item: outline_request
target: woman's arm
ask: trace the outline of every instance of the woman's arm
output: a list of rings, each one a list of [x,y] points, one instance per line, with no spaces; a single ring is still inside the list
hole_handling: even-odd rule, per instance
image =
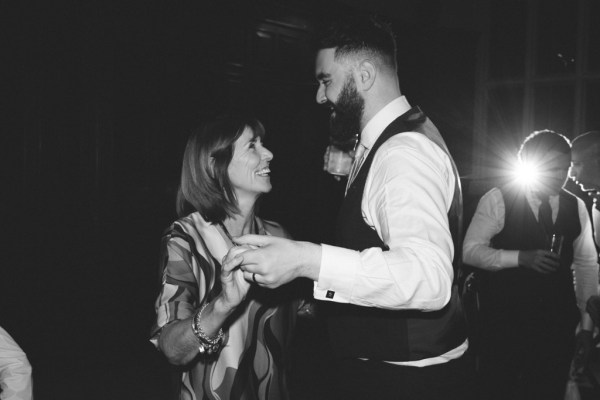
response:
[[[191,361],[197,356],[201,342],[194,332],[192,325],[194,317],[202,310],[199,306],[189,315],[194,303],[194,282],[190,257],[182,254],[181,243],[177,244],[169,242],[167,245],[169,257],[165,268],[175,277],[164,282],[161,299],[167,298],[166,303],[178,303],[174,306],[170,306],[168,314],[177,312],[181,315],[174,315],[171,321],[165,324],[160,331],[157,342],[158,347],[172,364],[179,365],[185,365]],[[244,280],[242,272],[233,257],[226,257],[223,262],[220,278],[222,289],[221,293],[203,309],[198,320],[198,327],[209,337],[216,337],[230,315],[245,298],[249,288],[250,284]],[[239,254],[246,249],[238,247],[231,250],[232,254]],[[166,290],[164,286],[170,286]],[[178,282],[179,286],[173,284]]]
[[[175,321],[163,327],[158,342],[159,347],[170,363],[177,365],[186,365],[196,357],[199,351],[200,344],[192,329],[192,321],[195,315],[183,320]],[[208,336],[213,337],[217,336],[219,330],[236,307],[227,307],[223,303],[220,295],[203,310],[199,325],[200,327]]]

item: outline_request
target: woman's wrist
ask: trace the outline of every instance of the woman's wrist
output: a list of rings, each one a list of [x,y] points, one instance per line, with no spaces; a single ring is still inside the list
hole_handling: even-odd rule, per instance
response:
[[[225,319],[234,312],[239,304],[232,305],[224,298],[222,294],[213,299],[212,306],[213,307],[212,311],[215,315]]]
[[[223,341],[224,333],[222,328],[211,329],[206,327],[206,320],[210,320],[212,318],[206,316],[212,316],[214,319],[214,314],[208,308],[212,308],[214,313],[214,304],[206,303],[193,315],[191,327],[194,335],[198,342],[198,349],[200,353],[213,354],[219,351]]]

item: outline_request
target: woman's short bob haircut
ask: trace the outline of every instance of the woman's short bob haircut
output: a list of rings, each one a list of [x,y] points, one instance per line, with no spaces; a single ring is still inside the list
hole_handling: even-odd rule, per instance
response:
[[[239,212],[237,201],[228,174],[228,168],[234,152],[234,144],[246,129],[250,129],[255,137],[264,138],[265,132],[262,123],[255,118],[238,115],[234,116],[222,116],[206,122],[192,132],[189,138],[184,152],[180,186],[177,194],[176,211],[179,218],[193,212],[198,211],[205,220],[213,224],[218,223]]]

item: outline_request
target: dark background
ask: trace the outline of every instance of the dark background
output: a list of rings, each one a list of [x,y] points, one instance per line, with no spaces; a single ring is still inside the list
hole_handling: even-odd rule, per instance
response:
[[[156,1],[33,1],[0,2],[2,49],[1,110],[3,256],[0,271],[0,323],[24,348],[34,368],[36,399],[163,399],[168,391],[168,374],[164,361],[148,340],[158,286],[158,249],[161,232],[174,218],[174,200],[183,148],[190,130],[205,116],[228,106],[252,111],[267,127],[266,145],[276,155],[271,165],[274,190],[262,201],[261,216],[281,222],[297,239],[329,243],[332,225],[344,186],[322,171],[322,156],[328,141],[327,116],[315,104],[316,89],[310,40],[315,29],[338,13],[382,12],[393,23],[398,37],[401,86],[412,105],[420,105],[440,128],[462,172],[471,166],[476,49],[480,34],[472,22],[472,1],[325,1],[275,0],[162,2]],[[304,363],[295,383],[315,391],[307,379],[318,372],[319,365],[301,350]],[[311,327],[304,327],[297,349],[310,349]]]

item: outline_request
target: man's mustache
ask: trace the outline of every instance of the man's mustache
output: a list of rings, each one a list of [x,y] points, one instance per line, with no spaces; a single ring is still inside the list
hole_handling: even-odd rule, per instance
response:
[[[324,103],[323,102],[322,107],[325,109],[331,112],[335,112],[337,114],[345,114],[345,112],[338,107],[332,102],[330,101],[328,101]]]

